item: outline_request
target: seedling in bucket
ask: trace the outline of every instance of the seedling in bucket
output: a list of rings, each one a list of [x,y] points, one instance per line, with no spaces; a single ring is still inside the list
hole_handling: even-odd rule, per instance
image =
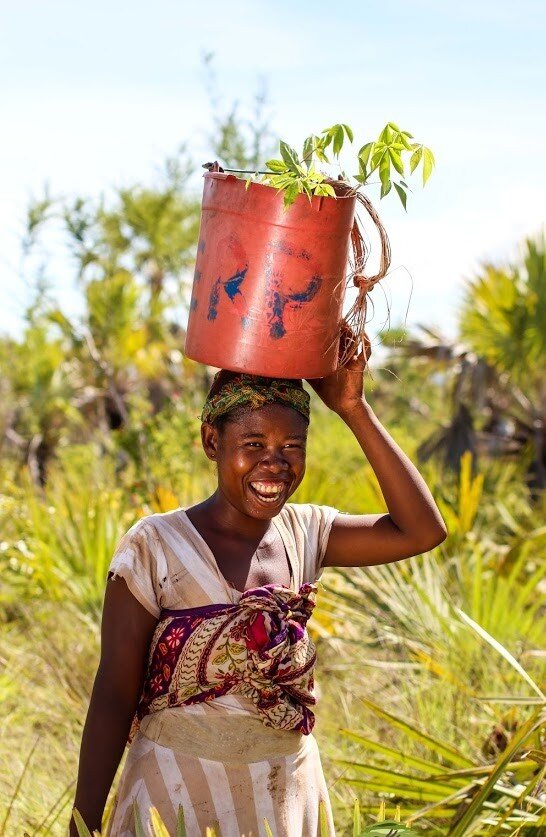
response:
[[[317,164],[330,164],[329,153],[337,160],[345,142],[353,140],[353,132],[348,125],[337,125],[305,140],[301,157],[285,141],[280,143],[280,159],[267,162],[268,170],[249,178],[238,177],[216,164],[206,164],[199,243],[186,341],[186,356],[210,365],[269,377],[318,378],[331,374],[364,344],[368,293],[387,274],[391,257],[388,236],[373,206],[362,189],[378,171],[382,198],[394,187],[405,207],[407,191],[405,165],[412,173],[422,161],[425,183],[435,161],[429,149],[413,141],[412,135],[389,122],[376,141],[364,144],[357,155],[359,171],[352,180],[342,172],[337,180],[318,170]],[[374,276],[364,274],[368,254],[360,220],[354,215],[357,204],[366,210],[379,236],[381,249],[379,268]],[[358,288],[358,296],[344,317],[342,312],[347,286],[351,283]],[[348,351],[339,347],[344,322],[356,336]]]
[[[336,192],[327,175],[316,168],[315,161],[329,165],[332,161],[327,153],[331,149],[334,160],[338,161],[346,140],[353,144],[354,132],[347,124],[336,124],[317,135],[310,135],[304,142],[301,155],[284,141],[280,140],[280,159],[272,159],[265,163],[270,172],[263,172],[261,182],[265,182],[283,192],[285,206],[291,206],[298,195],[304,193],[310,198],[314,195],[336,197]],[[377,172],[381,183],[380,198],[385,198],[393,186],[406,210],[407,204],[408,177],[422,164],[422,182],[424,187],[432,171],[435,162],[433,152],[422,144],[414,141],[411,133],[401,130],[394,122],[389,122],[384,128],[376,141],[367,142],[360,149],[357,156],[358,173],[352,177],[360,186],[370,185],[370,178]],[[352,178],[342,171],[341,179],[349,184]],[[247,180],[247,186],[261,174],[257,172]]]

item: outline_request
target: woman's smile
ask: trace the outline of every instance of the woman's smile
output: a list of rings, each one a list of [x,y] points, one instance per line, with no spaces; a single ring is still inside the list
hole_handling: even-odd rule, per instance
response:
[[[268,505],[274,505],[285,501],[288,493],[289,484],[285,481],[271,481],[259,480],[259,481],[250,481],[249,486],[252,492],[258,499],[261,502]]]

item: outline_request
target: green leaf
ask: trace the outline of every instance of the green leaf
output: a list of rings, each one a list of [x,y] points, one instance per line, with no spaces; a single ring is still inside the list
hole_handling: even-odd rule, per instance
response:
[[[329,837],[330,832],[326,807],[324,800],[321,799],[319,803],[319,809],[320,831],[320,837]]]
[[[521,665],[506,648],[486,631],[483,627],[473,620],[463,611],[459,607],[454,608],[462,620],[466,623],[510,664],[527,683],[539,696],[542,700],[546,702],[546,696],[544,693]]]
[[[308,171],[307,175],[307,179],[312,182],[321,183],[324,179],[325,175],[321,172],[318,171],[312,167]]]
[[[285,189],[284,200],[284,206],[287,207],[293,204],[300,191],[299,185],[297,182],[293,182]]]
[[[133,816],[135,828],[135,837],[147,837],[142,824],[139,811],[137,804],[136,799],[133,799]]]
[[[352,129],[348,125],[344,123],[343,128],[350,142],[352,143],[354,139],[354,135]]]
[[[330,184],[321,183],[317,185],[314,191],[315,195],[336,197],[336,194],[333,188]]]
[[[375,150],[372,156],[371,161],[371,171],[375,170],[379,166],[380,166],[385,158],[389,159],[388,158],[388,153],[383,149],[378,149],[380,150]]]
[[[187,833],[186,828],[184,812],[182,805],[179,805],[178,812],[176,828],[175,837],[187,837]]]
[[[333,129],[336,127],[334,125],[333,128],[329,128],[322,132],[323,136],[322,135],[321,145],[322,149],[326,149],[332,142],[334,137]]]
[[[399,184],[395,183],[394,182],[394,186],[398,194],[404,208],[407,212],[406,201],[407,203],[407,195],[405,191]]]
[[[412,150],[412,145],[409,141],[408,137],[403,131],[399,136],[399,141],[403,146],[406,150]]]
[[[389,155],[392,163],[394,167],[399,174],[404,174],[404,169],[402,161],[399,153],[393,149],[389,147]]]
[[[423,186],[425,185],[430,175],[435,164],[435,160],[432,152],[429,148],[423,147]]]
[[[365,167],[367,166],[370,159],[371,154],[374,149],[375,143],[373,142],[369,142],[361,148],[358,154],[359,159]]]
[[[79,837],[92,837],[91,833],[87,827],[85,823],[78,810],[74,807],[73,812],[74,823],[75,822]]]
[[[310,202],[312,199],[313,194],[312,189],[312,185],[308,182],[306,180],[302,180],[301,182],[301,186],[304,193],[308,196]]]
[[[412,154],[410,160],[410,172],[413,173],[416,168],[419,164],[423,153],[423,146],[419,146]]]
[[[390,157],[385,151],[380,163],[379,173],[381,184],[381,198],[385,197],[389,192],[391,188],[390,171]]]
[[[361,825],[360,806],[357,798],[354,802],[353,815],[353,837],[360,837],[361,833]]]
[[[401,133],[401,131],[399,127],[393,122],[389,122],[388,125],[392,130],[398,133]]]
[[[298,160],[297,153],[294,149],[285,142],[281,140],[280,143],[280,149],[281,155],[288,168],[297,173]]]
[[[311,135],[304,140],[302,160],[309,165],[311,164],[313,154],[314,146],[314,137],[315,136]]]
[[[393,137],[392,135],[392,131],[388,124],[387,124],[379,136],[379,141],[386,143],[390,143]]]
[[[284,189],[293,182],[294,178],[293,174],[288,173],[287,175],[272,175],[265,178],[268,183],[275,188],[280,189]]]
[[[419,837],[419,833],[405,826],[394,820],[386,820],[367,827],[361,833],[361,837]]]
[[[543,710],[540,706],[514,733],[504,751],[500,755],[488,777],[473,796],[472,800],[465,810],[460,819],[455,822],[450,830],[453,837],[464,837],[468,832],[469,826],[474,823],[488,798],[509,764],[513,760],[515,755],[523,746],[528,738],[545,723],[542,716]]]
[[[430,749],[435,755],[440,754],[449,762],[462,768],[473,767],[473,763],[469,758],[458,751],[454,748],[444,743],[441,739],[432,737],[428,734],[423,732],[403,718],[392,714],[383,709],[381,706],[364,697],[359,700],[378,717],[388,722],[390,726],[400,729],[411,738]]]
[[[342,126],[338,125],[335,132],[334,136],[333,145],[333,152],[335,156],[338,156],[342,148],[344,140],[344,131]]]
[[[169,832],[158,811],[157,808],[152,806],[150,809],[150,815],[153,832],[155,837],[170,837]]]
[[[281,173],[287,171],[287,165],[283,161],[276,159],[271,159],[266,162],[266,165],[271,171]]]

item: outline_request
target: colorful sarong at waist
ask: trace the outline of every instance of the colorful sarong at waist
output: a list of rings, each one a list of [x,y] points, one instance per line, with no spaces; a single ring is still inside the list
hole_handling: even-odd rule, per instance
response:
[[[238,694],[251,699],[264,725],[283,730],[293,730],[307,735],[311,733],[315,719],[310,707],[316,704],[314,689],[314,668],[316,660],[316,649],[309,636],[306,625],[315,605],[316,584],[304,583],[296,593],[284,585],[270,584],[245,591],[237,604],[216,604],[184,610],[163,610],[151,642],[148,666],[142,694],[130,734],[131,741],[141,721],[147,715],[164,709],[209,701],[223,695]]]

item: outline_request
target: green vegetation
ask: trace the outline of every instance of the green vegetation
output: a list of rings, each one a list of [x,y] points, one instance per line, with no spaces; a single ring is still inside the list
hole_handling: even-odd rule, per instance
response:
[[[271,173],[262,174],[262,181],[284,192],[284,204],[289,207],[299,194],[305,193],[310,200],[313,195],[336,197],[334,185],[327,175],[315,168],[315,161],[328,164],[332,162],[326,153],[331,145],[334,161],[338,160],[346,139],[352,144],[354,138],[353,131],[347,124],[335,124],[318,135],[310,135],[304,142],[301,155],[285,141],[280,141],[280,159],[270,159],[266,164]],[[432,171],[435,161],[432,151],[421,143],[413,142],[412,134],[402,130],[393,122],[389,122],[381,132],[377,140],[365,143],[358,152],[357,163],[359,170],[353,179],[362,186],[368,185],[372,174],[378,172],[381,184],[380,199],[385,198],[393,186],[406,210],[408,184],[403,178],[407,178],[406,162],[411,175],[422,162],[422,182],[424,187]],[[346,184],[352,179],[342,171],[341,178]],[[393,171],[402,176],[397,182],[393,182]],[[252,181],[252,177],[247,180],[247,187]],[[409,153],[409,162],[403,159]]]
[[[386,820],[384,813],[384,803],[380,811],[377,824],[362,828],[360,824],[360,808],[356,801],[353,816],[353,837],[397,837],[401,835],[417,837],[417,832],[400,823],[399,810],[397,820]],[[149,826],[152,837],[169,837],[169,833],[156,808],[150,808]],[[76,810],[74,816],[78,831],[79,837],[94,837],[98,832],[91,833]],[[180,806],[178,814],[175,833],[175,837],[186,837],[186,830],[183,810]],[[329,832],[324,804],[321,800],[320,805],[320,836],[328,837]],[[134,816],[135,830],[138,837],[146,834],[137,807],[134,805]],[[207,827],[204,837],[219,837],[218,830],[214,826]],[[267,837],[274,837],[268,821],[264,816],[264,824]]]
[[[383,424],[421,469],[448,526],[449,537],[432,552],[387,566],[325,571],[310,626],[319,653],[317,734],[339,835],[541,835],[546,830],[546,674],[544,644],[546,632],[546,410],[544,373],[546,357],[545,241],[542,236],[525,242],[521,264],[485,266],[467,287],[455,344],[425,326],[419,335],[395,327],[381,336],[389,357],[366,380],[366,394]],[[0,497],[0,834],[64,835],[74,791],[79,744],[99,648],[99,619],[107,566],[117,539],[141,515],[194,503],[212,489],[215,475],[200,449],[198,414],[212,372],[184,359],[182,318],[198,220],[198,203],[189,186],[193,163],[182,153],[170,161],[158,183],[117,191],[100,201],[54,201],[47,195],[30,208],[24,244],[23,275],[37,289],[20,338],[0,338],[0,423],[2,483]],[[325,503],[356,514],[386,511],[374,474],[341,421],[315,401],[306,475],[294,501]],[[60,236],[83,301],[81,317],[67,314],[48,288],[49,262],[42,263],[42,242],[50,229]],[[252,159],[254,142],[239,132],[231,111],[230,123],[217,139],[225,165]]]

